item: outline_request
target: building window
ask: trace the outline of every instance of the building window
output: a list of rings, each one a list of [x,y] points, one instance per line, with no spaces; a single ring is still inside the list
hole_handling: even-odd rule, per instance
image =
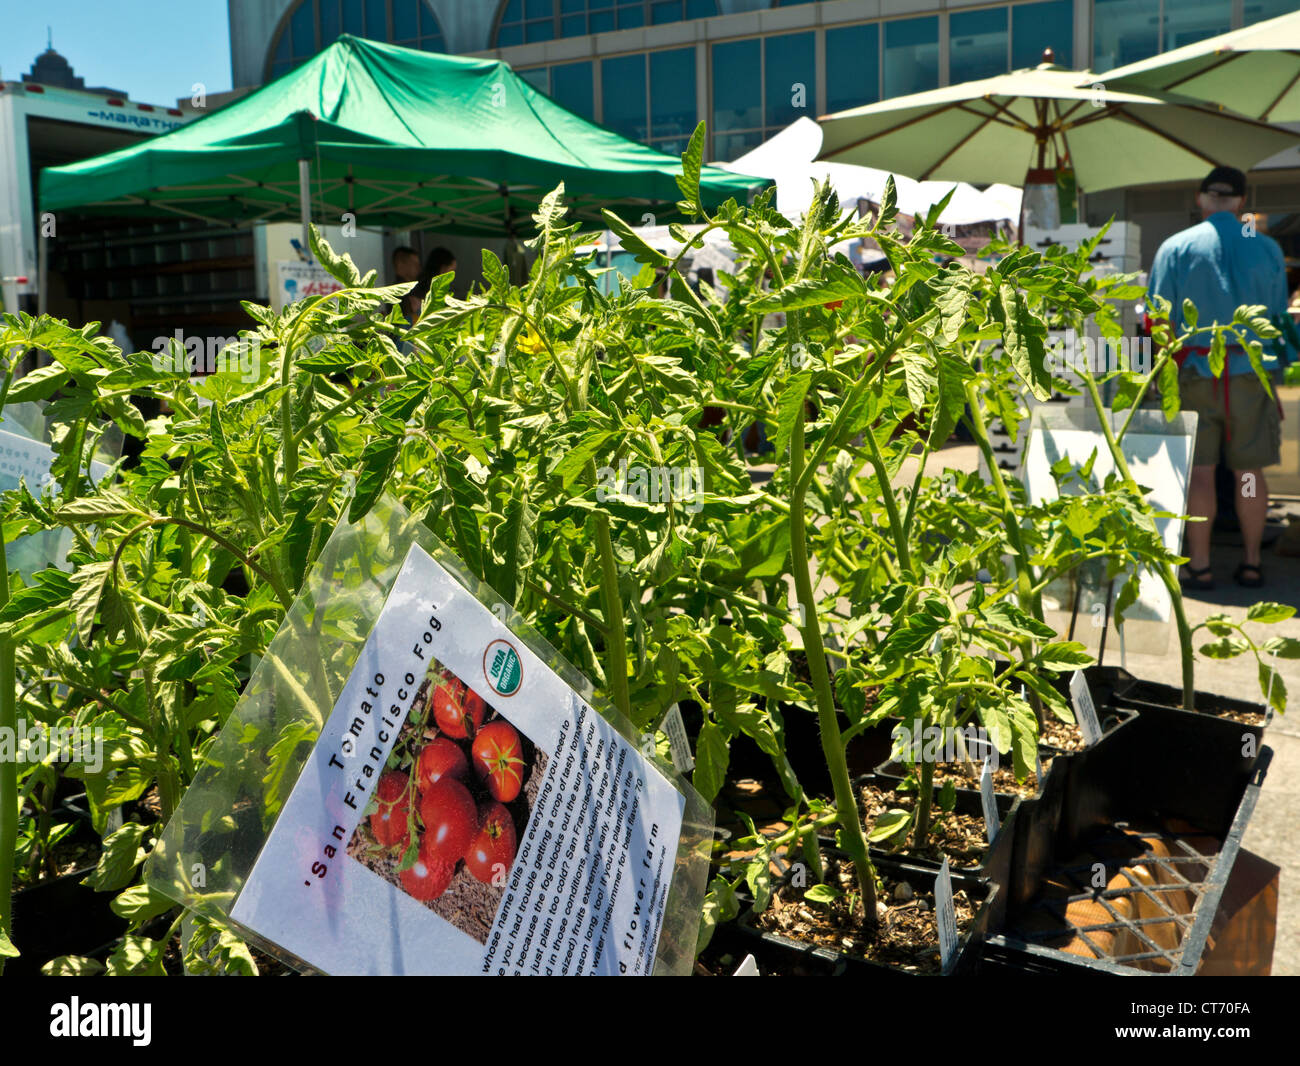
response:
[[[953,13],[949,17],[949,81],[954,84],[989,77],[1007,72],[1009,55],[1008,46],[1008,13],[1006,7]]]
[[[803,32],[712,45],[713,159],[734,159],[800,117],[816,115],[815,33]]]
[[[1296,8],[1294,0],[1245,0],[1243,11],[1243,26],[1294,12]]]
[[[1158,0],[1094,0],[1093,70],[1102,72],[1231,30],[1231,0]],[[1246,22],[1252,21],[1247,9]]]
[[[1231,0],[1177,0],[1177,4],[1170,0],[1165,0],[1163,15],[1163,33],[1161,51],[1169,51],[1231,30]]]
[[[694,47],[615,57],[601,61],[601,81],[603,105],[602,121],[605,126],[631,139],[645,143],[670,154],[681,155],[697,122],[695,62]]]
[[[825,30],[826,102],[827,112],[832,113],[876,102],[880,99],[879,84],[879,51],[880,29],[877,23]]]
[[[593,65],[590,61],[556,66],[551,68],[551,85],[550,94],[556,102],[582,117],[593,120],[595,116],[593,90],[594,86]]]
[[[1074,0],[1050,0],[1045,2],[1018,5],[1011,8],[1012,48],[1012,70],[1036,66],[1041,62],[1044,50],[1050,47],[1054,53],[1058,65],[1073,68],[1073,34]]]
[[[508,0],[502,10],[495,39],[495,47],[504,48],[527,43],[662,24],[712,16],[718,14],[716,0],[557,0]]]
[[[445,42],[433,12],[423,0],[301,0],[281,29],[271,53],[269,80],[280,77],[334,42],[342,32],[365,38],[436,52],[445,52]]]
[[[593,85],[593,64],[589,61],[546,67],[521,69],[516,72],[531,85],[567,109],[588,120],[595,121]]]
[[[883,88],[885,98],[935,89],[939,83],[939,51],[938,46],[939,28],[937,16],[890,21],[884,24],[883,73]]]

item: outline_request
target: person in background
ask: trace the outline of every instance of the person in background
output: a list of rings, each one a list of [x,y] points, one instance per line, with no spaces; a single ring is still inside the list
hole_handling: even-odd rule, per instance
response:
[[[419,254],[410,246],[399,246],[392,254],[392,262],[396,285],[405,282],[418,282],[420,274]],[[412,301],[413,290],[403,298],[401,306],[403,314],[408,322],[413,322],[419,310],[420,304],[418,300]]]
[[[444,273],[454,273],[456,266],[455,256],[450,250],[442,246],[438,246],[431,251],[426,259],[424,269],[419,276],[419,282],[410,294],[415,303],[415,313],[417,316],[429,289],[433,278]]]
[[[1221,452],[1234,475],[1236,509],[1243,541],[1244,559],[1233,576],[1239,585],[1252,588],[1264,585],[1260,546],[1268,512],[1268,490],[1262,469],[1280,461],[1280,411],[1276,399],[1263,388],[1240,344],[1229,342],[1223,376],[1214,379],[1209,368],[1209,338],[1178,353],[1181,407],[1198,413],[1187,513],[1206,520],[1187,523],[1185,554],[1190,558],[1181,582],[1188,588],[1214,588],[1209,546],[1216,509],[1215,469]],[[1182,301],[1189,299],[1198,311],[1198,325],[1229,324],[1240,305],[1265,305],[1267,315],[1280,326],[1289,304],[1283,253],[1275,241],[1257,232],[1253,221],[1240,221],[1246,190],[1245,174],[1234,168],[1219,165],[1203,180],[1196,200],[1204,220],[1168,238],[1158,250],[1149,278],[1149,292],[1170,301],[1174,332],[1183,331]],[[1271,373],[1278,365],[1274,342],[1264,342],[1264,368]],[[1279,346],[1289,360],[1295,353],[1284,340]]]

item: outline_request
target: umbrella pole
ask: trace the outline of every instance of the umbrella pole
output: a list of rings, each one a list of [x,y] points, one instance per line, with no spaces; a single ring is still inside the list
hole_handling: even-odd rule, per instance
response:
[[[45,314],[47,309],[48,255],[48,249],[50,237],[41,235],[38,239],[37,302],[37,312],[38,316]]]
[[[310,251],[309,233],[311,220],[310,197],[310,160],[299,160],[299,182],[301,227],[302,231],[301,240],[304,251]]]

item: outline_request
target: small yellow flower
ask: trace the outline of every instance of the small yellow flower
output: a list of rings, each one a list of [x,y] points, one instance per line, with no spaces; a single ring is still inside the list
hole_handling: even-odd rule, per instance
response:
[[[525,330],[523,336],[518,339],[517,346],[520,351],[529,354],[536,354],[542,352],[545,346],[540,336],[530,324]]]

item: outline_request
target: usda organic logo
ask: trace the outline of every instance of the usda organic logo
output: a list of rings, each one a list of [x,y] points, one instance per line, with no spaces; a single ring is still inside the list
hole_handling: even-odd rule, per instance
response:
[[[522,679],[522,667],[520,659],[514,647],[505,639],[496,639],[489,643],[485,650],[483,663],[485,676],[488,683],[499,695],[510,697],[519,689]]]

